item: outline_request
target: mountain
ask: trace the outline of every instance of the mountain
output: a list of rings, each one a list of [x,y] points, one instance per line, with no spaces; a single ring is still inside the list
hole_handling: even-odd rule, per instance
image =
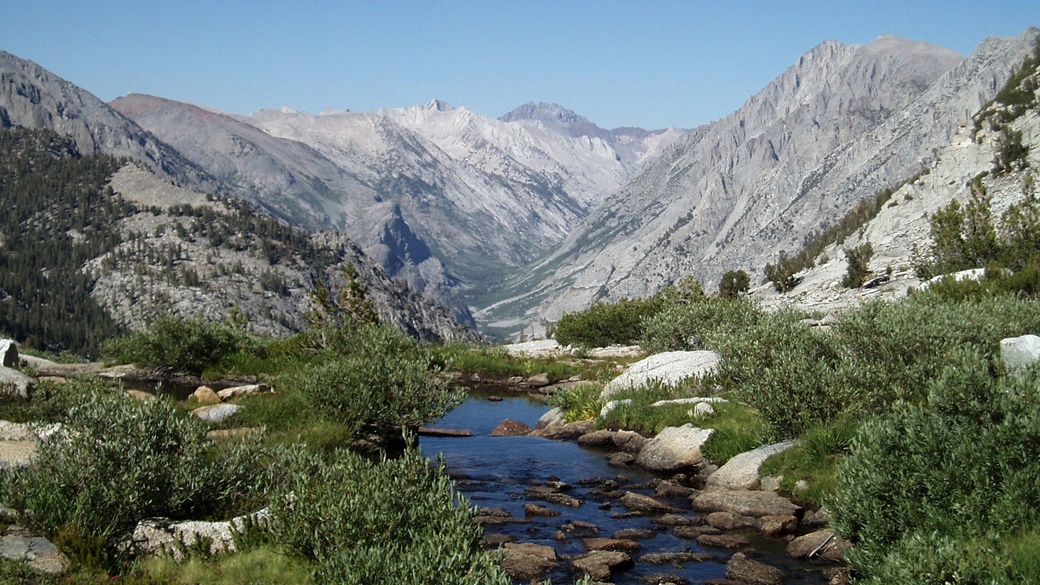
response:
[[[31,62],[0,50],[0,128],[18,127],[46,129],[71,137],[79,152],[86,154],[103,153],[119,157],[126,156],[144,163],[157,172],[164,174],[191,188],[213,192],[218,188],[211,178],[182,157],[178,152],[109,107],[103,102],[88,92]]]
[[[111,107],[162,138],[195,164],[224,183],[226,191],[251,201],[292,224],[310,230],[341,230],[349,234],[368,256],[375,259],[390,275],[423,294],[429,300],[447,306],[460,322],[473,325],[473,319],[458,290],[458,285],[403,220],[399,207],[384,201],[375,189],[311,147],[299,141],[275,137],[234,117],[189,104],[141,94],[131,94],[111,101]]]
[[[973,116],[973,123],[962,126],[950,143],[938,151],[936,159],[919,174],[894,191],[876,215],[843,241],[824,248],[816,258],[813,266],[798,275],[799,283],[789,292],[778,294],[770,283],[751,292],[765,306],[793,305],[812,313],[840,312],[867,299],[901,297],[924,285],[915,268],[931,245],[931,217],[955,200],[965,207],[972,199],[973,183],[977,192],[980,185],[989,201],[994,225],[1001,226],[1003,213],[1012,205],[1021,201],[1030,193],[1036,196],[1036,169],[1040,168],[1040,108],[1035,89],[1040,86],[1040,48],[1036,48],[1031,67],[1012,77],[1009,87],[1023,89],[1017,96],[1002,89],[995,100]],[[845,251],[869,243],[873,251],[868,267],[876,281],[870,288],[848,289],[841,285],[849,263]],[[996,163],[1006,150],[1006,137],[1016,133],[1020,136],[1022,148],[1015,150],[1026,165],[1006,165],[998,171]],[[1033,98],[1019,101],[1018,96],[1029,96]]]
[[[607,131],[571,110],[557,104],[528,102],[500,117],[500,121],[527,124],[539,124],[548,129],[567,136],[597,138],[606,142],[617,153],[619,160],[625,168],[632,172],[647,158],[660,154],[663,148],[678,138],[684,132],[674,127],[663,130],[652,131],[633,127],[622,127]]]
[[[270,134],[306,143],[377,191],[383,199],[396,202],[404,222],[430,248],[432,255],[470,287],[478,287],[536,258],[564,238],[572,227],[625,181],[630,174],[620,157],[602,138],[568,135],[535,122],[504,122],[435,100],[422,106],[361,113],[330,110],[314,116],[290,110],[263,110],[244,120]],[[358,217],[346,212],[340,216],[344,231],[364,242]]]
[[[71,140],[47,130],[12,128],[0,130],[0,192],[6,205],[0,216],[0,240],[5,246],[0,283],[0,327],[22,340],[33,339],[38,348],[96,350],[99,330],[112,334],[121,330],[142,328],[166,310],[185,317],[202,316],[209,320],[223,320],[236,313],[247,317],[249,328],[259,333],[286,334],[304,329],[311,291],[319,280],[332,289],[351,267],[384,321],[420,339],[444,341],[475,340],[478,334],[455,321],[446,309],[429,302],[390,278],[343,235],[325,232],[311,234],[286,224],[239,199],[204,195],[178,187],[139,163],[107,156],[81,155]]]
[[[556,250],[528,266],[502,285],[477,315],[479,321],[514,332],[526,324],[557,320],[565,312],[583,309],[594,301],[648,295],[689,274],[713,286],[727,269],[743,269],[754,276],[783,249],[793,250],[845,213],[853,204],[917,172],[1001,86],[1011,70],[1031,49],[1039,31],[1031,29],[1012,39],[987,39],[967,59],[939,47],[886,36],[866,45],[847,45],[831,41],[819,45],[729,116],[685,134],[654,158],[646,161],[634,178],[579,225]]]

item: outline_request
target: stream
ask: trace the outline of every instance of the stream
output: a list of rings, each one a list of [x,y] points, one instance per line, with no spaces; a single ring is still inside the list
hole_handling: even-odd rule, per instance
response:
[[[530,502],[557,510],[561,515],[552,517],[528,516],[523,523],[492,524],[484,527],[485,535],[507,535],[516,542],[526,542],[553,546],[560,559],[559,568],[545,576],[557,584],[573,583],[577,577],[564,557],[581,556],[587,552],[581,540],[585,537],[610,537],[623,528],[653,529],[653,536],[638,541],[643,548],[630,554],[637,564],[631,569],[613,574],[613,582],[619,584],[641,584],[651,575],[667,574],[679,576],[694,584],[725,577],[727,560],[737,551],[699,546],[696,541],[675,537],[668,528],[654,523],[652,517],[626,515],[627,510],[615,500],[606,499],[593,489],[604,480],[615,480],[623,490],[656,497],[649,482],[657,478],[665,478],[634,467],[618,468],[607,464],[606,452],[579,447],[576,442],[527,437],[489,437],[490,432],[506,418],[532,426],[550,407],[524,397],[503,393],[501,400],[490,400],[487,394],[471,392],[466,402],[429,427],[471,431],[472,437],[420,437],[420,444],[426,456],[434,460],[440,455],[459,489],[475,506],[506,509],[516,518],[525,519],[524,504]],[[819,571],[821,567],[791,560],[785,553],[786,542],[781,539],[768,539],[753,531],[739,533],[750,539],[758,553],[757,560],[783,569],[788,575],[787,584],[824,584],[828,582]],[[531,498],[525,491],[529,487],[543,485],[549,480],[565,482],[573,488],[565,493],[583,502],[577,509]],[[710,553],[711,560],[680,565],[657,565],[639,562],[639,558],[649,553],[681,552]],[[584,531],[565,532],[566,540],[555,538],[563,526],[585,521],[598,528],[598,532]],[[682,510],[685,516],[695,515],[688,500],[684,498],[659,498]]]

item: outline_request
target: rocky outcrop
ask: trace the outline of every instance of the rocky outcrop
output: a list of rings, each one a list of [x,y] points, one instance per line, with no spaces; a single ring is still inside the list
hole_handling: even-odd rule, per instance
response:
[[[710,351],[674,351],[656,354],[635,363],[628,367],[626,371],[606,384],[601,394],[601,399],[607,399],[627,389],[644,387],[653,382],[669,385],[675,385],[690,378],[701,378],[715,371],[720,360],[717,353]]]
[[[1002,361],[1009,370],[1021,370],[1029,367],[1040,360],[1040,336],[1032,335],[1024,335],[1018,337],[1002,339],[1000,343],[1000,353]]]
[[[730,512],[741,515],[758,518],[768,516],[790,516],[801,517],[803,509],[789,500],[773,492],[759,491],[744,491],[716,490],[701,492],[691,496],[691,501],[695,509],[704,512]]]
[[[721,489],[730,490],[743,489],[750,490],[759,488],[759,468],[766,459],[791,447],[794,443],[790,440],[778,443],[762,446],[750,451],[734,456],[708,478],[706,484],[706,489]]]
[[[948,50],[886,36],[862,47],[827,41],[810,51],[734,113],[682,137],[658,157],[647,161],[630,182],[591,214],[555,251],[526,267],[502,287],[518,294],[476,313],[478,320],[503,322],[510,318],[523,322],[554,321],[567,312],[586,309],[594,300],[610,301],[652,294],[683,276],[693,275],[711,288],[726,270],[742,268],[754,276],[783,249],[795,252],[807,236],[835,222],[857,202],[915,174],[938,150],[949,144],[961,126],[992,96],[1031,50],[1038,31],[1031,28],[1015,38],[986,40],[966,59]]]
[[[664,429],[655,437],[646,441],[644,446],[636,458],[636,463],[645,468],[656,471],[671,471],[695,466],[704,460],[700,449],[713,433],[713,429],[705,429],[695,428],[689,423],[681,427],[669,427]]]
[[[8,339],[0,339],[0,366],[7,368],[14,368],[18,366],[19,362],[19,355],[16,343],[12,340]]]
[[[197,546],[207,546],[206,554],[214,555],[235,552],[236,548],[235,539],[249,529],[267,529],[270,523],[270,512],[265,509],[252,514],[238,517],[228,521],[182,521],[176,522],[161,518],[144,520],[138,523],[124,546],[140,554],[167,554],[179,562],[185,558],[185,551]]]
[[[29,398],[32,390],[36,382],[36,380],[17,370],[7,367],[0,366],[0,397],[23,399]]]

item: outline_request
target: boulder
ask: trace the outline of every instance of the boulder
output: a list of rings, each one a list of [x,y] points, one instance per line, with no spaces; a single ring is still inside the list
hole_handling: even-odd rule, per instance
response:
[[[183,560],[185,547],[191,547],[199,543],[209,543],[208,554],[218,554],[236,551],[235,538],[251,526],[268,527],[270,522],[270,514],[267,508],[253,514],[238,517],[228,521],[187,521],[175,522],[160,518],[144,520],[138,523],[125,546],[137,552],[147,554],[167,554],[177,561]]]
[[[15,469],[27,466],[35,455],[37,450],[38,444],[35,440],[0,440],[0,471],[8,469]]]
[[[646,438],[634,431],[624,430],[620,430],[615,433],[613,440],[614,446],[624,451],[634,453],[638,453],[645,445]]]
[[[691,377],[702,377],[715,371],[720,360],[719,354],[711,351],[675,351],[656,354],[633,364],[621,375],[607,383],[601,393],[601,398],[606,399],[627,389],[642,387],[653,381],[673,386]]]
[[[0,365],[7,368],[16,368],[20,363],[17,345],[13,340],[7,339],[0,339]]]
[[[622,497],[620,501],[621,505],[633,512],[648,513],[654,514],[673,513],[680,512],[675,507],[661,500],[648,496],[632,492],[626,492]]]
[[[599,416],[600,418],[604,418],[612,411],[617,408],[621,406],[625,406],[631,404],[631,399],[625,399],[621,400],[608,401],[601,409]]]
[[[756,529],[760,526],[758,519],[730,512],[714,512],[709,514],[705,519],[708,525],[724,531],[735,531],[750,528]]]
[[[537,504],[531,503],[525,503],[524,506],[525,515],[540,517],[552,517],[559,516],[560,512],[551,508]]]
[[[135,378],[139,379],[145,377],[145,373],[136,366],[132,364],[124,364],[101,369],[96,373],[100,377],[119,380],[127,378]]]
[[[703,512],[712,512],[721,511],[759,518],[765,516],[790,516],[801,517],[803,509],[785,498],[773,492],[733,490],[714,490],[701,492],[690,497],[694,508]]]
[[[1002,361],[1009,370],[1018,370],[1026,368],[1040,360],[1040,336],[1032,335],[1024,335],[1022,336],[1002,339],[1000,343]]]
[[[605,581],[610,579],[612,572],[624,570],[631,567],[633,563],[631,558],[628,554],[618,551],[593,551],[572,561],[573,568],[589,576],[595,581]]]
[[[598,447],[613,446],[616,432],[605,429],[601,429],[585,434],[578,438],[578,445],[585,447]]]
[[[673,471],[681,468],[694,466],[704,460],[700,449],[711,436],[714,430],[697,428],[688,423],[680,427],[668,427],[664,429],[655,437],[647,441],[637,457],[636,463],[644,468],[656,471]]]
[[[632,540],[609,538],[594,537],[581,540],[586,548],[591,551],[598,550],[632,552],[642,549],[639,543]]]
[[[707,479],[705,489],[736,489],[751,490],[759,487],[759,469],[761,465],[768,457],[784,451],[793,445],[792,440],[759,447],[753,450],[739,454],[733,457]]]
[[[650,406],[655,407],[659,407],[675,405],[691,405],[704,404],[727,403],[729,400],[719,397],[691,397],[687,398],[683,398],[657,401]]]
[[[767,565],[749,558],[742,553],[736,553],[727,564],[726,578],[750,585],[782,585],[786,579],[786,575],[781,569]]]
[[[787,554],[796,559],[817,559],[834,562],[843,562],[846,551],[852,546],[829,529],[821,529],[794,539],[787,546]]]
[[[536,581],[547,572],[557,567],[555,550],[548,546],[529,543],[505,543],[504,552],[501,562],[503,568],[512,578],[523,581]]]
[[[234,404],[216,404],[214,405],[202,406],[191,411],[191,414],[203,421],[207,422],[216,423],[221,422],[233,416],[242,407]]]
[[[244,385],[226,388],[216,392],[221,401],[227,401],[238,397],[255,394],[270,392],[270,388],[265,385],[259,384]]]
[[[595,429],[595,421],[589,420],[563,424],[555,424],[530,432],[529,436],[545,438],[555,440],[567,440],[574,439]]]
[[[39,571],[54,575],[64,572],[70,565],[68,558],[50,541],[45,538],[33,535],[20,526],[14,525],[7,528],[0,540],[0,556],[13,561],[22,562]]]
[[[642,562],[653,564],[670,564],[678,566],[690,562],[704,562],[712,560],[714,558],[711,554],[705,553],[696,553],[689,551],[682,551],[678,552],[652,553],[644,555],[638,559]]]
[[[566,421],[562,408],[556,407],[551,409],[541,416],[535,425],[535,430],[543,429],[554,424],[566,425]]]
[[[773,538],[788,534],[793,534],[798,528],[799,522],[798,518],[792,515],[787,515],[771,516],[764,516],[758,519],[759,524],[758,528],[760,533],[765,536]]]
[[[8,367],[0,366],[0,397],[24,399],[28,399],[35,384],[35,380],[23,373]]]
[[[547,373],[540,373],[529,377],[524,381],[524,385],[533,388],[542,388],[550,385],[551,382]]]
[[[712,416],[716,414],[714,407],[710,403],[700,402],[695,405],[693,409],[693,415],[695,418],[699,417],[708,416]]]
[[[703,533],[696,537],[696,541],[699,545],[708,547],[734,549],[747,547],[751,544],[749,539],[743,536],[736,534],[709,534]]]
[[[489,436],[494,437],[505,437],[526,436],[533,430],[526,424],[522,422],[506,419],[491,431]]]

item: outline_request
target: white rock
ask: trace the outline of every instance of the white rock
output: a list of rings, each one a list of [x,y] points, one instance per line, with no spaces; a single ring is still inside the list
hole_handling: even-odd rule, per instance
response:
[[[637,457],[636,463],[645,468],[657,471],[672,471],[680,468],[694,466],[704,460],[700,449],[713,433],[713,429],[704,429],[693,427],[690,423],[680,427],[669,427],[664,429],[655,437],[647,441]]]
[[[778,443],[762,446],[750,451],[736,455],[709,477],[706,482],[706,489],[756,489],[760,486],[759,469],[762,463],[770,456],[785,450],[794,445],[791,440]]]
[[[268,391],[268,388],[260,384],[253,384],[247,385],[226,388],[217,392],[217,394],[221,400],[225,401],[242,396],[261,393]]]
[[[1001,348],[1001,358],[1005,365],[1010,370],[1026,368],[1040,360],[1040,336],[1032,335],[1024,335],[1018,337],[1002,339],[1000,344]]]
[[[599,415],[600,419],[605,417],[613,410],[619,407],[631,404],[632,400],[630,399],[625,399],[621,400],[616,400],[607,402],[601,409]]]
[[[700,402],[695,405],[693,412],[693,416],[696,417],[707,416],[711,416],[716,414],[714,407],[709,403],[704,402]]]
[[[35,383],[34,379],[16,370],[6,367],[0,366],[0,396],[14,398],[27,399]]]
[[[566,421],[562,409],[557,407],[548,411],[539,418],[535,425],[534,429],[540,429],[545,428],[554,424],[565,424]]]
[[[0,339],[0,363],[3,367],[12,368],[16,367],[19,362],[19,355],[16,343],[12,340],[8,339]]]
[[[658,401],[652,404],[653,407],[659,407],[671,405],[695,404],[704,403],[712,404],[717,403],[727,403],[728,400],[718,397],[693,397],[689,398],[686,398]]]
[[[242,407],[234,404],[217,404],[200,407],[192,411],[191,414],[206,422],[218,423],[223,421],[234,415]]]
[[[677,351],[656,354],[633,364],[622,374],[606,384],[601,394],[601,398],[606,399],[627,389],[642,387],[653,381],[668,385],[674,385],[692,377],[702,377],[715,371],[720,360],[719,355],[711,351]]]

